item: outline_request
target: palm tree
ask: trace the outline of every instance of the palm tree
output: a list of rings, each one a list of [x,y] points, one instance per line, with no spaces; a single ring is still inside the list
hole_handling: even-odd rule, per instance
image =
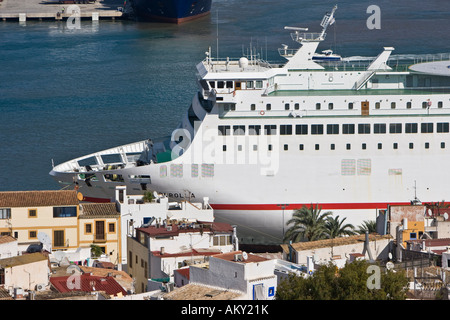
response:
[[[325,225],[327,236],[330,239],[346,235],[353,235],[356,233],[352,224],[344,224],[345,219],[346,220],[345,216],[341,221],[338,216],[335,217],[328,217],[326,221]]]
[[[321,213],[321,209],[316,206],[315,208],[311,205],[310,209],[305,206],[300,209],[295,210],[291,219],[287,221],[287,225],[293,224],[287,231],[284,237],[284,242],[290,241],[294,242],[307,241],[311,241],[318,240],[326,238],[326,230],[325,226],[327,218],[332,215],[332,212],[327,212]]]
[[[357,233],[361,234],[365,234],[366,232],[371,233],[375,233],[377,232],[376,225],[376,221],[372,220],[365,220],[361,226],[360,224],[358,231],[357,229]]]

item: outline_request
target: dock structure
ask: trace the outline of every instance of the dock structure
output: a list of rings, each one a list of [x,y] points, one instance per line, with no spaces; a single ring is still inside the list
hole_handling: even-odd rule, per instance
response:
[[[15,20],[21,22],[31,19],[36,20],[65,20],[71,17],[78,17],[81,19],[92,19],[93,21],[103,19],[119,19],[123,17],[123,10],[124,0],[0,0],[0,20],[6,21],[9,20]]]

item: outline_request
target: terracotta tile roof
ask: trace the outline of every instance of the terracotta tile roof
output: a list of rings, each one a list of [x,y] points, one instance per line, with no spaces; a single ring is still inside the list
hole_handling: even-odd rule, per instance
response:
[[[12,242],[17,241],[15,238],[9,235],[3,235],[5,236],[0,236],[0,244],[8,243]]]
[[[66,205],[71,206],[78,205],[79,201],[77,198],[77,192],[74,190],[50,190],[48,191],[12,191],[0,192],[0,208],[25,207],[34,207],[57,206],[61,206]]]
[[[425,246],[428,247],[433,247],[450,246],[450,238],[439,238],[437,239],[427,239],[413,240],[409,240],[406,242],[417,243],[421,243],[425,242]]]
[[[362,235],[357,235],[345,237],[341,237],[332,239],[328,239],[315,241],[308,241],[304,242],[292,243],[291,246],[294,250],[298,251],[316,249],[328,247],[334,247],[338,246],[354,244],[366,241],[365,240],[365,234],[360,234]],[[369,234],[369,241],[376,241],[386,239],[393,239],[391,235],[387,235]]]
[[[120,217],[120,213],[117,210],[115,203],[82,203],[80,208],[80,212],[79,219],[94,218],[100,218],[104,217],[109,218],[116,218]]]
[[[50,281],[56,290],[62,293],[73,291],[89,292],[96,291],[104,291],[106,294],[115,296],[120,293],[125,296],[127,293],[123,288],[113,277],[109,276],[105,277],[93,276],[89,274],[81,274],[80,277],[79,288],[76,287],[77,283],[74,279],[71,283],[72,278],[68,281],[69,276],[55,277],[51,277]],[[75,286],[73,289],[69,289],[68,284]]]
[[[133,286],[133,279],[124,271],[117,270],[113,269],[97,268],[94,267],[80,266],[80,268],[83,272],[84,273],[89,274],[89,272],[92,276],[105,277],[110,275],[125,289],[131,291]]]
[[[38,252],[37,253],[25,254],[19,256],[9,257],[11,258],[0,259],[0,267],[4,268],[8,268],[16,266],[21,265],[37,262],[45,260],[48,261],[48,258],[44,255]]]

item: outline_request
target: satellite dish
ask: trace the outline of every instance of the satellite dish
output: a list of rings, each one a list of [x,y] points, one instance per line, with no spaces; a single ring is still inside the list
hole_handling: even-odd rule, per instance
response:
[[[430,209],[427,210],[428,216],[430,216],[431,218],[432,214],[432,210]]]
[[[444,220],[448,220],[449,216],[447,212],[445,212],[443,216],[444,216]]]
[[[245,252],[243,252],[242,255],[243,259],[246,260],[248,259],[248,254]]]
[[[386,266],[387,270],[393,270],[394,268],[394,263],[393,263],[389,261],[389,262],[386,263]]]
[[[51,253],[52,251],[52,242],[50,238],[47,234],[43,232],[39,232],[37,235],[38,240],[42,243],[44,249],[49,252]]]
[[[391,252],[389,252],[388,255],[389,260],[392,260],[393,256]]]
[[[154,198],[157,199],[159,198],[159,196],[157,192],[155,190],[153,193]]]
[[[80,192],[77,193],[77,198],[79,201],[83,201],[84,197],[82,193]]]

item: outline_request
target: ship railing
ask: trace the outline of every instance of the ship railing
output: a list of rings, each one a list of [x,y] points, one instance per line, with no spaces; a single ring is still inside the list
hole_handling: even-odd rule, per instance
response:
[[[322,34],[323,33],[310,33],[304,32],[306,33],[298,32],[293,32],[292,34],[291,32],[291,37],[294,41],[298,42],[305,41],[321,41],[325,39],[326,35],[326,33]]]

